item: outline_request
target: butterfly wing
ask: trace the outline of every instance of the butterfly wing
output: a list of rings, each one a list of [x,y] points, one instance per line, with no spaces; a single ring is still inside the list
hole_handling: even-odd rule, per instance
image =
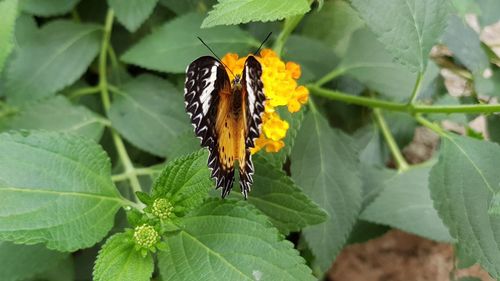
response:
[[[264,112],[265,97],[261,78],[262,74],[262,66],[253,56],[249,56],[246,61],[245,64],[242,77],[242,83],[244,91],[244,104],[246,128],[245,143],[246,148],[244,160],[240,158],[240,168],[239,172],[240,180],[240,185],[245,198],[250,190],[253,179],[254,168],[250,152],[250,149],[255,146],[255,141],[260,135],[262,120],[262,115]]]
[[[231,92],[231,87],[230,80],[222,64],[214,58],[209,56],[205,56],[199,58],[191,63],[186,70],[186,76],[184,98],[185,96],[185,107],[193,125],[195,133],[201,141],[201,146],[209,149],[208,167],[212,170],[211,175],[216,181],[216,188],[222,188],[223,197],[228,194],[232,186],[234,179],[234,168],[233,164],[234,159],[229,160],[229,156],[220,152],[231,150],[227,146],[232,144],[225,139],[228,130],[218,130],[217,122],[221,122],[222,118],[225,118]]]

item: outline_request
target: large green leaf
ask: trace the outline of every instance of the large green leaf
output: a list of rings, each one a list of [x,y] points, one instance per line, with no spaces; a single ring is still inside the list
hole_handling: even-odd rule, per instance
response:
[[[359,218],[375,223],[387,225],[437,241],[453,242],[454,240],[450,235],[448,230],[444,225],[433,206],[428,185],[428,179],[430,167],[419,167],[398,175],[386,182],[386,186],[380,194],[363,212]]]
[[[369,27],[374,31],[378,38],[397,61],[408,67],[413,72],[424,72],[428,61],[428,56],[432,47],[438,40],[445,29],[449,12],[449,2],[445,0],[353,0],[350,2],[358,11]]]
[[[55,266],[67,256],[67,254],[55,251],[49,250],[42,245],[17,245],[10,242],[0,242],[0,264],[2,265],[0,268],[0,276],[3,281],[9,281],[24,280],[33,276],[36,274]]]
[[[277,0],[273,1],[263,0],[247,0],[243,1],[237,0],[218,0],[218,2],[208,14],[202,24],[203,28],[219,25],[233,25],[255,21],[263,21],[261,22],[281,20],[285,18],[306,13],[311,9],[307,0]]]
[[[5,0],[0,2],[0,42],[3,42],[0,45],[0,73],[1,73],[6,60],[9,55],[14,47],[14,30],[17,14],[18,0]]]
[[[298,135],[292,153],[291,174],[296,183],[303,188],[305,193],[329,214],[327,221],[318,225],[305,228],[302,233],[316,258],[316,262],[320,267],[324,272],[330,267],[331,263],[342,248],[354,224],[361,206],[361,184],[357,151],[351,138],[339,131],[330,128],[326,119],[316,112],[310,112],[306,116]]]
[[[446,135],[442,142],[439,161],[432,170],[429,181],[432,198],[440,216],[448,227],[452,236],[458,240],[458,244],[468,256],[476,260],[495,278],[500,278],[500,216],[488,213],[494,194],[500,191],[498,167],[500,166],[500,148],[498,144],[466,137]]]
[[[0,207],[0,239],[26,244],[45,243],[48,248],[63,251],[70,251],[91,246],[103,238],[113,225],[115,214],[119,207],[126,204],[119,194],[111,180],[111,166],[106,154],[95,142],[72,135],[50,132],[13,132],[0,134]]]
[[[107,0],[108,4],[114,11],[119,22],[123,24],[128,30],[132,32],[136,31],[139,27],[151,14],[158,1],[159,0],[129,0],[125,1],[121,0]]]
[[[61,96],[57,96],[43,101],[25,106],[11,118],[7,120],[5,125],[9,129],[40,129],[52,131],[56,131],[73,133],[90,138],[95,140],[99,140],[104,130],[104,122],[102,118],[85,107],[77,105],[73,105],[65,98]]]
[[[215,185],[210,177],[210,173],[207,164],[207,154],[204,149],[186,156],[175,160],[169,163],[154,182],[152,192],[153,197],[164,197],[168,195],[174,199],[172,204],[183,207],[187,210],[199,206],[204,199],[208,197],[208,191]]]
[[[128,233],[120,233],[114,235],[108,239],[100,251],[94,267],[93,278],[97,281],[117,280],[124,281],[146,281],[150,280],[154,269],[154,261],[152,255],[149,254],[145,257],[142,256],[140,251],[133,248],[135,244]]]
[[[222,280],[262,280],[316,280],[312,275],[310,270],[289,241],[286,241],[270,223],[250,205],[242,201],[237,202],[217,199],[208,201],[200,208],[188,216],[183,218],[181,231],[167,238],[168,250],[160,252],[158,265],[163,280],[205,280],[209,281]]]
[[[412,73],[404,67],[393,61],[390,55],[378,41],[373,33],[367,29],[364,28],[357,31],[353,34],[347,51],[339,67],[346,74],[355,78],[370,88],[380,93],[396,99],[403,99],[409,97],[416,79],[416,75]]]
[[[290,232],[299,231],[306,226],[321,223],[327,218],[327,214],[306,196],[300,188],[281,170],[267,162],[263,157],[255,157],[254,162],[255,168],[254,183],[248,201],[269,217],[271,221],[282,233],[287,234]]]
[[[498,12],[500,8],[500,2],[495,0],[476,0],[476,1],[479,6],[479,8],[480,12],[478,13],[479,17],[478,18],[481,24],[481,25],[485,26],[490,25],[500,20],[500,16]]]
[[[9,65],[6,78],[6,94],[10,102],[19,104],[51,95],[74,82],[82,75],[96,55],[99,49],[100,33],[101,27],[93,24],[82,24],[64,20],[57,20],[47,24],[16,53]]]
[[[169,82],[155,76],[144,74],[135,79],[123,84],[110,107],[109,116],[115,129],[134,145],[153,154],[160,156],[165,156],[168,150],[168,146],[173,144],[174,140],[181,133],[191,128],[188,116],[184,110],[183,95]]]
[[[245,32],[236,26],[224,27],[219,27],[207,29],[199,29],[202,19],[202,15],[190,13],[179,17],[165,24],[143,39],[138,43],[129,49],[121,58],[125,62],[137,65],[146,68],[166,72],[183,73],[187,65],[200,56],[205,55],[211,55],[207,49],[195,36],[199,36],[221,57],[228,52],[238,53],[242,54],[247,52],[251,46],[258,46],[259,44]]]
[[[40,16],[51,16],[63,14],[68,12],[72,10],[80,0],[21,0],[20,3],[21,9],[25,12]]]

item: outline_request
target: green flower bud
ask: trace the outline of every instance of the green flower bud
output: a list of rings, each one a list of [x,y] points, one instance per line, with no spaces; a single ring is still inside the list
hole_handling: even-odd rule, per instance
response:
[[[133,239],[134,238],[136,244],[144,248],[150,248],[154,246],[159,240],[160,237],[157,231],[151,226],[146,224],[142,224],[144,225],[138,226],[134,229]]]
[[[153,202],[152,209],[152,214],[162,220],[165,220],[171,217],[174,209],[172,205],[167,199],[163,198],[158,198]]]

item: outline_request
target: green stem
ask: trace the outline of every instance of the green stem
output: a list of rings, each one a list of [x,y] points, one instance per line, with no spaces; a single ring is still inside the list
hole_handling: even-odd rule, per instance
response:
[[[445,130],[438,125],[430,121],[423,117],[419,114],[418,113],[415,117],[415,118],[419,123],[435,132],[442,137],[448,137],[448,136]]]
[[[87,95],[95,94],[100,93],[101,89],[99,86],[95,86],[93,87],[86,87],[77,89],[71,92],[67,95],[69,99],[75,99],[82,96]]]
[[[392,111],[406,112],[411,114],[420,113],[447,113],[445,114],[454,113],[489,113],[500,112],[500,104],[485,104],[463,105],[431,105],[409,104],[381,100],[379,99],[352,95],[338,91],[325,89],[314,85],[306,85],[312,94],[333,100],[343,101],[347,103],[359,105],[374,108],[379,108]]]
[[[424,74],[423,72],[419,72],[414,88],[412,92],[412,94],[409,101],[409,104],[414,104],[417,98],[420,91],[421,86]]]
[[[386,122],[380,109],[376,108],[373,111],[376,122],[383,135],[392,154],[397,164],[399,172],[403,172],[409,169],[409,165],[404,158],[391,132]]]
[[[123,181],[126,180],[132,175],[140,176],[151,175],[158,172],[159,171],[148,167],[145,168],[135,168],[134,171],[133,171],[126,173],[126,172],[118,174],[112,176],[112,180],[115,182]]]
[[[283,50],[283,48],[287,40],[290,35],[300,22],[302,19],[304,15],[297,15],[285,19],[284,24],[284,26],[277,38],[273,47],[274,50],[280,57]]]
[[[109,42],[111,34],[114,17],[113,10],[109,9],[106,16],[104,31],[101,48],[99,56],[99,87],[101,94],[102,103],[107,116],[111,104],[108,90],[107,77],[107,54]],[[142,191],[140,184],[137,177],[133,172],[135,170],[132,162],[127,152],[123,141],[116,131],[111,128],[111,135],[119,157],[124,167],[125,173],[129,174],[128,178],[132,189],[134,193],[135,201],[142,206],[142,205],[135,195],[135,192]]]
[[[318,80],[314,85],[319,87],[325,84],[341,75],[345,73],[345,69],[339,67],[334,69]]]

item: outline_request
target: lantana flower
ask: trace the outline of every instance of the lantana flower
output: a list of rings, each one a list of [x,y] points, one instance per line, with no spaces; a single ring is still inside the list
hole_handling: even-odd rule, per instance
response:
[[[255,147],[250,151],[254,154],[265,147],[267,152],[278,152],[285,145],[283,140],[286,136],[290,124],[281,118],[276,110],[277,107],[286,106],[289,112],[294,113],[299,111],[302,105],[306,103],[308,99],[309,93],[307,88],[303,86],[299,86],[296,80],[300,78],[301,74],[301,67],[296,63],[282,61],[274,51],[270,49],[263,49],[259,56],[255,56],[262,66],[263,73],[261,78],[264,86],[264,93],[266,97],[265,111],[262,119],[263,121],[261,134],[255,142]],[[222,58],[222,62],[234,73],[242,73],[247,56],[240,58],[237,54],[229,53]]]

